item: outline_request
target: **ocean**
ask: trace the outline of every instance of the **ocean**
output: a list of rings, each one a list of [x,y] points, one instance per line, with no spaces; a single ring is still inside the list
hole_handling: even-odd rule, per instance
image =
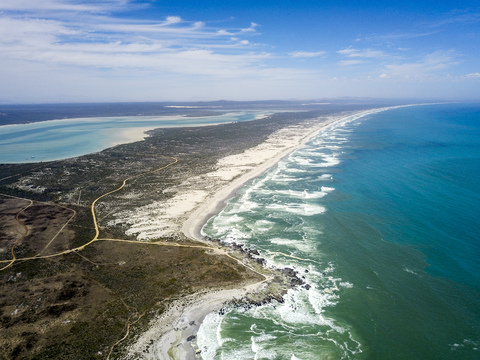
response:
[[[241,112],[237,111],[213,116],[185,116],[179,115],[157,116],[122,116],[79,118],[35,122],[24,124],[13,124],[0,126],[0,163],[23,163],[59,160],[97,152],[115,145],[141,140],[148,135],[143,132],[162,127],[178,127],[212,125],[231,122],[244,121],[250,121],[274,112],[272,111],[251,111]]]
[[[274,168],[246,185],[221,213],[209,220],[202,230],[204,234],[258,250],[269,266],[294,268],[309,286],[290,290],[281,304],[276,302],[251,308],[229,308],[223,314],[209,313],[199,330],[196,340],[203,359],[423,359],[480,359],[480,104],[439,104],[397,108],[359,118],[350,117],[325,129],[307,144],[284,159]]]

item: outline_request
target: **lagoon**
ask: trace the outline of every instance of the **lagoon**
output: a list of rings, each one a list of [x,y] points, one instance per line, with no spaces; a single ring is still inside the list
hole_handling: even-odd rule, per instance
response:
[[[273,113],[262,111],[251,111],[249,112],[232,112],[220,115],[195,117],[179,115],[169,116],[134,116],[78,118],[59,120],[53,120],[21,124],[0,126],[0,163],[27,163],[58,160],[74,157],[96,152],[117,145],[141,140],[147,136],[146,131],[163,127],[183,127],[213,125],[241,121],[251,121]]]

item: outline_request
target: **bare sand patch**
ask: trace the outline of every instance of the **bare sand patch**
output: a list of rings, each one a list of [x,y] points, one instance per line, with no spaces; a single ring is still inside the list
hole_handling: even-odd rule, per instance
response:
[[[282,158],[301,145],[328,124],[339,119],[339,115],[330,117],[319,118],[304,122],[300,125],[290,126],[279,130],[270,135],[266,141],[239,154],[228,156],[219,160],[216,165],[216,169],[204,175],[188,179],[178,186],[164,191],[176,193],[172,198],[164,202],[156,202],[131,210],[114,214],[115,220],[110,221],[107,225],[125,224],[129,226],[126,234],[135,236],[139,240],[144,241],[156,239],[162,237],[174,237],[182,232],[188,237],[201,241],[199,231],[203,221],[214,214],[233,193],[247,181],[258,176],[273,166]]]
[[[154,238],[154,234],[161,233],[148,226],[158,226],[164,234],[173,235],[181,231],[189,238],[199,241],[204,241],[200,229],[210,217],[219,212],[240,187],[250,180],[259,176],[279,162],[283,158],[304,144],[327,126],[353,116],[357,118],[394,107],[357,112],[352,114],[341,114],[309,120],[294,126],[289,126],[275,132],[264,142],[239,154],[228,156],[219,160],[215,170],[205,175],[190,179],[176,189],[175,197],[163,204],[152,204],[152,210],[158,209],[158,218],[141,218],[149,212],[142,210],[129,213],[131,217],[128,223],[137,231],[139,240]],[[130,349],[128,358],[143,359],[196,359],[194,344],[191,340],[196,333],[201,323],[207,314],[220,309],[225,302],[234,298],[241,298],[247,293],[258,291],[265,282],[263,281],[236,289],[215,290],[193,295],[186,299],[176,302],[164,313],[152,322],[149,330],[143,334]],[[181,203],[184,213],[179,216],[180,210],[174,211],[176,205]],[[125,222],[126,218],[122,216],[119,220]],[[169,215],[166,209],[173,212]],[[148,348],[147,352],[142,351]]]

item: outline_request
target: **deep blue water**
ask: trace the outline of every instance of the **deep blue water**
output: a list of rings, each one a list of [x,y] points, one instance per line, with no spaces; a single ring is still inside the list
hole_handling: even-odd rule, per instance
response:
[[[335,124],[326,129],[304,147],[280,162],[278,166],[246,186],[220,214],[210,220],[203,230],[208,235],[239,243],[258,250],[271,266],[294,267],[312,288],[289,291],[283,304],[271,304],[251,309],[231,309],[226,315],[210,314],[197,335],[203,359],[480,359],[480,104],[443,104],[398,108]]]

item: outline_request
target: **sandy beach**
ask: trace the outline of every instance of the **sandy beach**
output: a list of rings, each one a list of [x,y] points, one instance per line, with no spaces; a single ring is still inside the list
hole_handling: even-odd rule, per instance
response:
[[[127,235],[133,235],[139,240],[151,240],[163,237],[176,237],[181,232],[191,239],[202,241],[200,230],[206,220],[219,211],[227,200],[241,187],[250,180],[260,175],[273,166],[281,159],[306,142],[323,128],[345,116],[331,116],[318,119],[313,119],[296,126],[289,126],[273,133],[265,142],[242,153],[222,158],[218,162],[215,170],[209,173],[187,179],[177,187],[163,190],[175,194],[172,198],[165,202],[156,202],[128,211],[121,212],[114,215],[116,219],[111,221],[108,225],[124,224],[128,225]]]
[[[151,130],[151,127],[140,127],[136,128],[130,128],[122,129],[116,134],[115,139],[112,145],[113,146],[142,140],[148,136],[147,131]]]
[[[327,126],[352,116],[356,118],[388,109],[382,108],[346,114],[341,114],[314,119],[276,131],[263,143],[242,153],[223,158],[218,161],[216,170],[205,175],[187,180],[178,188],[171,190],[176,192],[175,196],[165,204],[155,203],[130,213],[119,214],[117,221],[127,223],[131,226],[127,233],[135,234],[140,241],[181,232],[190,239],[205,242],[201,234],[201,230],[206,221],[221,210],[225,205],[245,183],[261,175],[274,166],[283,158],[306,143]],[[264,283],[263,281],[252,284],[239,284],[239,288],[209,291],[191,296],[175,303],[158,318],[153,321],[148,331],[141,335],[136,342],[129,350],[128,359],[198,359],[196,353],[195,336],[201,323],[207,314],[220,310],[223,304],[234,298],[242,298],[246,293],[258,291]]]

